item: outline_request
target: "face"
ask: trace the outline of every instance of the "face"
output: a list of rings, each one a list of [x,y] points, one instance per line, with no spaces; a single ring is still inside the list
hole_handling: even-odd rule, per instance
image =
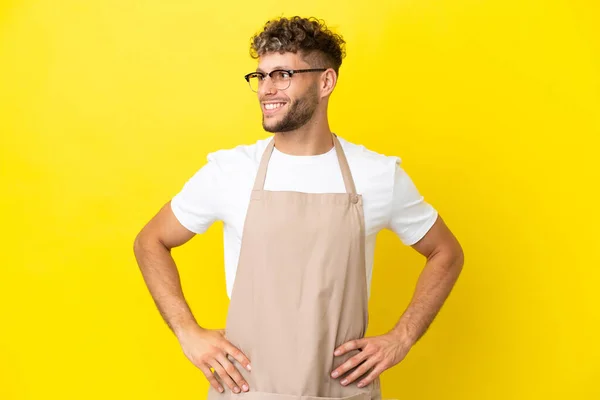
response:
[[[313,116],[320,101],[319,92],[319,72],[310,72],[294,74],[288,88],[284,90],[278,90],[268,76],[262,83],[257,92],[263,115],[263,128],[269,132],[288,132],[293,131],[305,125]],[[257,71],[268,73],[276,69],[302,69],[313,68],[303,60],[299,54],[291,53],[270,53],[261,56]]]

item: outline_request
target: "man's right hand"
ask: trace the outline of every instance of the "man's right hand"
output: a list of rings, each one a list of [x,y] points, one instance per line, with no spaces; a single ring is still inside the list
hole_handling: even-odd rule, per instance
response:
[[[242,351],[235,347],[226,339],[224,330],[209,330],[197,326],[188,329],[178,337],[181,346],[184,353],[189,360],[204,373],[212,387],[220,392],[224,390],[215,376],[216,373],[221,381],[228,385],[234,393],[247,392],[249,388],[248,384],[237,369],[228,358],[230,355],[250,372],[250,361]],[[211,367],[216,372],[212,372]]]

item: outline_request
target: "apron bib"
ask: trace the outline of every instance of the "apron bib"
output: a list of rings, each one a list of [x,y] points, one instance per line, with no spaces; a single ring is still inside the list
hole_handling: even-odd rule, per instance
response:
[[[248,372],[235,359],[228,357],[248,382],[251,391],[235,394],[224,384],[224,394],[210,388],[208,399],[287,400],[381,400],[379,378],[366,387],[358,388],[356,381],[345,387],[340,384],[341,378],[333,379],[329,374],[337,367],[356,354],[358,350],[337,357],[333,355],[334,349],[347,341],[364,337],[368,322],[368,302],[365,259],[365,232],[362,196],[356,193],[354,182],[343,150],[336,136],[332,136],[347,193],[307,193],[287,191],[265,191],[264,186],[268,164],[274,147],[274,140],[270,141],[261,159],[245,221],[240,256],[226,322],[226,338],[249,357],[253,372]]]

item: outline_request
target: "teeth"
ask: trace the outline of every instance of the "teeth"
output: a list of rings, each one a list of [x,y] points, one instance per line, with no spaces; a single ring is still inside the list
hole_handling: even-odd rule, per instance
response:
[[[265,109],[270,110],[272,110],[280,107],[284,105],[286,103],[268,103],[270,104],[265,104]]]

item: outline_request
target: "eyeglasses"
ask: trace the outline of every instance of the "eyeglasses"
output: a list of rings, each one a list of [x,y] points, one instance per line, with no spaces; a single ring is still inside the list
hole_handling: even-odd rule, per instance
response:
[[[318,72],[326,71],[328,69],[320,68],[314,69],[307,69],[285,70],[274,70],[269,73],[255,72],[250,73],[244,76],[245,80],[249,83],[251,90],[258,93],[258,90],[265,80],[268,75],[271,79],[274,86],[279,90],[285,90],[290,87],[292,76],[297,73]]]

